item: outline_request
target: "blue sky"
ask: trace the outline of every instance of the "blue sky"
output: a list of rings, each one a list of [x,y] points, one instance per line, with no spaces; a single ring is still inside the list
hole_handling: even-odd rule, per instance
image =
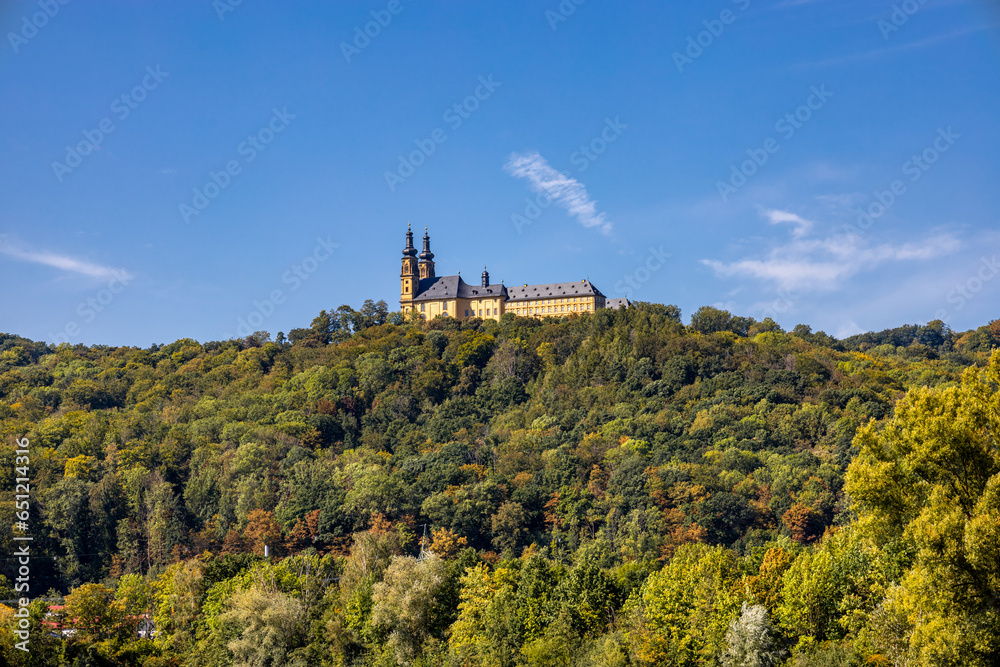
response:
[[[979,1],[719,0],[690,3],[531,0],[490,3],[397,0],[313,2],[15,0],[0,6],[0,329],[35,339],[140,346],[187,337],[205,341],[234,337],[243,321],[274,333],[308,325],[319,310],[381,298],[398,307],[399,261],[407,221],[430,230],[439,273],[477,279],[484,266],[508,284],[590,279],[609,296],[677,304],[686,318],[702,304],[842,335],[941,318],[960,331],[994,320],[1000,288],[1000,187],[1000,17],[995,4]]]

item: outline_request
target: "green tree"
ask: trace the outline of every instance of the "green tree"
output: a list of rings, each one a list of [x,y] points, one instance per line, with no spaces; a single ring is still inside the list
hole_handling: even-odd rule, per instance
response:
[[[493,545],[501,552],[509,550],[513,551],[518,547],[526,535],[526,516],[523,508],[519,503],[508,501],[502,504],[492,518],[492,525]]]
[[[228,626],[236,635],[227,645],[233,654],[233,667],[272,667],[276,666],[305,667],[309,664],[300,649],[304,648],[306,615],[304,606],[300,600],[277,589],[273,585],[257,582],[248,589],[234,594],[229,604],[230,609],[221,616],[220,622]]]
[[[907,617],[913,623],[906,640],[920,665],[994,665],[1000,663],[1000,452],[995,434],[1000,431],[1000,352],[994,352],[987,368],[966,370],[960,386],[912,389],[897,405],[894,417],[881,429],[872,423],[862,429],[855,440],[861,450],[847,472],[847,489],[854,501],[861,528],[885,548],[902,541],[916,550],[914,564],[886,600],[887,618]]]
[[[156,581],[156,586],[154,623],[157,631],[156,638],[157,644],[163,648],[181,654],[187,653],[193,648],[201,610],[201,606],[206,587],[204,579],[205,566],[201,560],[192,559],[170,565]]]
[[[382,580],[374,585],[373,594],[372,626],[388,635],[387,645],[394,653],[398,665],[410,664],[420,652],[424,642],[435,630],[443,630],[439,618],[448,612],[441,608],[440,596],[447,578],[447,564],[431,552],[420,560],[407,556],[397,556],[393,558]]]
[[[714,659],[722,644],[731,620],[739,614],[740,602],[731,592],[737,576],[737,563],[733,553],[723,548],[700,545],[683,545],[665,568],[649,577],[643,585],[634,609],[636,628],[634,639],[636,652],[643,664],[671,664],[687,666]]]
[[[695,331],[706,334],[725,331],[729,331],[733,318],[730,312],[710,306],[702,306],[693,314],[691,319],[690,328]]]
[[[122,608],[114,603],[114,591],[100,584],[87,583],[76,588],[65,597],[62,619],[63,626],[76,629],[76,637],[85,642],[94,643],[110,639],[122,625]]]
[[[832,557],[825,549],[814,552],[802,552],[784,573],[781,602],[776,610],[776,614],[786,635],[803,643],[809,644],[825,638],[835,619],[835,606],[837,601],[834,596],[835,588]]]

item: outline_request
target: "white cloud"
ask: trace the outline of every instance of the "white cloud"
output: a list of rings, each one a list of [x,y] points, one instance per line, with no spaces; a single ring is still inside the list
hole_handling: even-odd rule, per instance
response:
[[[790,223],[794,224],[793,237],[798,238],[804,235],[810,231],[813,225],[811,221],[804,219],[796,214],[784,211],[772,209],[761,209],[761,213],[768,219],[771,224]]]
[[[551,167],[537,151],[523,154],[513,153],[503,168],[514,177],[526,179],[533,190],[540,194],[545,194],[574,217],[586,228],[599,228],[604,234],[609,234],[613,225],[606,220],[605,214],[597,212],[596,203],[590,198],[585,187],[575,179],[564,174]]]
[[[116,269],[73,258],[68,256],[44,251],[34,251],[20,248],[8,243],[0,243],[0,253],[19,260],[51,267],[66,271],[83,275],[94,278],[105,279],[118,278],[127,280],[132,278],[131,274],[121,269]]]
[[[836,338],[841,339],[865,332],[857,323],[852,320],[847,320],[844,324],[839,327],[834,334]]]
[[[719,277],[741,276],[771,282],[779,290],[800,292],[837,289],[848,279],[859,273],[871,270],[886,262],[920,261],[952,253],[960,247],[959,241],[950,234],[944,233],[915,242],[900,245],[884,244],[872,246],[866,238],[852,234],[836,234],[820,239],[806,237],[812,224],[796,215],[781,211],[761,210],[770,223],[790,222],[796,225],[792,232],[792,241],[773,247],[763,258],[746,258],[730,262],[703,259],[701,263],[712,268]]]

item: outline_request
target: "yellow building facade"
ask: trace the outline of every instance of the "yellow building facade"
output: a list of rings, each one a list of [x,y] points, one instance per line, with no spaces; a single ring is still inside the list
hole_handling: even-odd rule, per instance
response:
[[[562,317],[575,313],[580,314],[607,307],[628,307],[628,299],[607,299],[601,291],[587,279],[576,282],[542,284],[507,287],[502,284],[491,284],[488,271],[484,270],[479,285],[469,285],[459,276],[436,276],[429,235],[425,227],[422,251],[418,254],[413,242],[413,231],[408,228],[402,260],[400,306],[404,316],[415,310],[428,319],[441,315],[461,319],[474,317],[498,320],[507,312],[526,317]]]

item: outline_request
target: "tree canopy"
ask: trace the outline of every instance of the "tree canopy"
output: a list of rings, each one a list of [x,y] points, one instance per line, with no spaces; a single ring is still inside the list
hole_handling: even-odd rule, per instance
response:
[[[803,324],[786,333],[776,324],[702,307],[686,327],[676,307],[648,304],[545,321],[528,318],[407,320],[370,300],[360,308],[324,309],[308,328],[203,344],[188,338],[150,348],[50,345],[0,333],[0,435],[3,439],[0,511],[15,521],[15,440],[30,440],[32,560],[30,596],[63,599],[52,611],[41,599],[31,605],[32,656],[15,649],[16,607],[0,606],[0,661],[9,664],[214,665],[715,665],[996,664],[1000,589],[1000,467],[995,436],[1000,405],[996,323],[962,334],[936,322],[836,340]],[[0,588],[13,598],[14,563],[3,563]],[[10,530],[1,537],[6,554],[15,551]],[[139,636],[150,621],[157,634]]]

